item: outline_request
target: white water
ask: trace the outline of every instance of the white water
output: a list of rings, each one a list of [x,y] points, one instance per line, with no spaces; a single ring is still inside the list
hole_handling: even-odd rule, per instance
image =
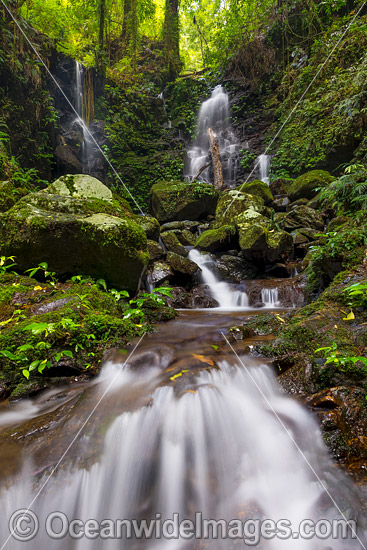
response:
[[[75,122],[78,124],[82,131],[83,136],[82,149],[82,155],[81,160],[84,174],[90,174],[91,168],[91,162],[94,148],[94,144],[90,134],[87,129],[86,122],[83,118],[84,93],[83,90],[83,66],[77,61],[75,61],[75,81],[76,85],[75,90],[75,108],[79,116]]]
[[[217,86],[212,93],[211,97],[202,104],[199,112],[197,126],[197,137],[194,143],[187,152],[187,160],[185,168],[185,177],[190,181],[196,176],[201,168],[210,161],[208,129],[212,128],[218,136],[223,173],[224,182],[230,185],[234,185],[236,181],[239,164],[239,145],[230,124],[229,113],[229,98],[222,86]],[[198,179],[212,184],[211,171],[209,167],[201,173]]]
[[[265,183],[269,184],[270,180],[269,177],[270,165],[270,161],[271,157],[270,156],[265,154],[261,154],[257,159],[257,161],[259,168],[259,179]]]
[[[214,273],[215,263],[209,255],[201,254],[197,249],[192,249],[189,253],[189,259],[196,263],[201,269],[201,275],[203,283],[209,286],[210,291],[213,297],[218,303],[220,308],[230,309],[237,308],[246,308],[249,306],[248,297],[245,292],[237,291],[233,292],[227,282],[219,281]]]
[[[269,307],[267,308],[276,307],[280,305],[278,297],[278,289],[276,288],[263,288],[261,292],[261,299],[264,304],[264,307]]]
[[[355,496],[346,481],[328,458],[316,422],[296,401],[281,395],[270,367],[250,363],[246,358],[248,368],[221,362],[219,371],[202,372],[196,376],[190,390],[178,398],[171,386],[159,387],[153,391],[149,405],[132,412],[126,412],[117,417],[107,430],[100,459],[88,468],[80,466],[72,470],[60,468],[30,507],[39,518],[41,528],[37,536],[26,544],[29,550],[101,550],[134,549],[136,542],[131,540],[87,539],[73,540],[67,535],[60,540],[52,540],[45,535],[43,526],[48,515],[55,511],[64,513],[69,519],[92,520],[153,518],[161,513],[163,521],[179,512],[181,520],[194,518],[199,510],[204,518],[289,520],[295,532],[302,519],[341,519],[325,490],[325,486],[343,510],[348,509]],[[1,492],[0,499],[3,520],[0,527],[1,542],[8,537],[7,520],[15,510],[27,508],[46,479],[46,475],[32,487],[29,480],[29,468],[25,467],[22,477]],[[349,550],[360,548],[356,541],[282,540],[276,538],[262,542],[258,548],[269,550]],[[142,540],[138,547],[146,550],[166,548],[170,550],[193,549],[193,540]],[[233,541],[210,540],[210,549],[233,549]],[[12,550],[23,548],[22,544],[10,540],[5,548]],[[113,373],[109,368],[102,375],[105,385]],[[132,388],[135,380],[129,375],[126,383]],[[57,521],[54,526],[59,532],[61,524]]]

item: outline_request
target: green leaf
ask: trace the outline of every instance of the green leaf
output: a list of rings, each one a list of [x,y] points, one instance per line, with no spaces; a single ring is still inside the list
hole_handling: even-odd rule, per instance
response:
[[[29,369],[30,372],[36,369],[40,363],[40,360],[35,360],[30,364]]]
[[[34,348],[34,346],[30,344],[26,344],[19,346],[17,349],[17,351],[21,352],[29,350],[33,350]]]
[[[28,380],[30,375],[29,371],[27,369],[23,369],[22,372],[23,376]]]
[[[7,350],[2,350],[1,352],[0,350],[0,354],[6,357],[11,360],[16,361],[17,359],[17,357],[11,352]]]

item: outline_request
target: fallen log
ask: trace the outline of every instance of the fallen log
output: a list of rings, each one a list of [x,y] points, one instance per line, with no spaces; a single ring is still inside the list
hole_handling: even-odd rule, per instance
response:
[[[220,156],[219,145],[219,141],[217,136],[215,132],[210,128],[208,130],[208,134],[210,146],[210,153],[212,158],[214,177],[214,186],[217,188],[221,188],[223,185],[223,177],[222,166]]]

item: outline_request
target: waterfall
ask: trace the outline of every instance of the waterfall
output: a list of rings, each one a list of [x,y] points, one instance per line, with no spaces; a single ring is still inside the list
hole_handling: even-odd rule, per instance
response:
[[[177,395],[172,386],[162,386],[160,377],[148,403],[140,408],[119,414],[108,428],[102,443],[102,456],[92,464],[79,463],[75,468],[60,467],[44,488],[48,473],[41,476],[32,488],[27,469],[13,484],[3,489],[0,498],[3,520],[0,526],[2,541],[6,541],[9,535],[7,519],[17,510],[31,508],[37,515],[40,527],[37,535],[27,540],[28,550],[98,550],[161,549],[174,550],[197,547],[204,543],[217,550],[233,548],[233,543],[244,546],[243,541],[223,540],[191,541],[188,546],[184,536],[158,538],[155,529],[151,538],[128,539],[126,521],[159,518],[164,521],[179,513],[179,520],[197,521],[196,513],[200,512],[204,520],[262,520],[288,520],[295,531],[302,520],[341,519],[326,489],[331,490],[334,499],[351,515],[350,501],[354,495],[342,473],[333,465],[325,450],[316,421],[297,401],[283,395],[278,388],[271,367],[248,361],[245,369],[240,363],[219,362],[219,370],[203,371],[193,377],[187,391]],[[360,547],[356,540],[293,539],[292,534],[285,541],[280,538],[261,539],[261,548],[272,550],[325,550],[352,550]],[[45,532],[46,518],[54,512],[58,518],[63,514],[69,521],[92,522],[89,536],[71,536],[67,528],[63,535],[51,539]],[[49,528],[52,533],[63,533],[64,523],[56,519]],[[18,550],[22,544],[11,539],[7,542],[7,550]],[[96,524],[105,535],[96,537]],[[126,382],[134,390],[134,376]],[[42,486],[40,498],[33,499]],[[250,530],[248,537],[255,537],[255,532]],[[125,519],[120,531],[116,526]]]
[[[261,292],[261,299],[264,304],[264,307],[270,308],[279,306],[278,289],[276,288],[263,288]]]
[[[83,174],[90,174],[92,161],[94,154],[94,144],[89,131],[88,132],[87,124],[84,118],[84,101],[83,78],[83,66],[77,61],[75,61],[75,108],[78,114],[79,115],[75,121],[82,131],[83,140],[82,141],[82,148],[81,161],[83,168]]]
[[[271,157],[270,156],[265,154],[261,154],[257,159],[257,162],[259,166],[259,179],[265,183],[269,184],[270,180],[269,181],[270,161]]]
[[[220,308],[230,309],[240,307],[245,308],[249,306],[247,294],[240,291],[232,292],[230,285],[223,281],[219,281],[213,270],[215,267],[215,263],[209,255],[203,255],[197,249],[192,249],[189,253],[189,259],[196,263],[201,269],[201,276],[204,284],[208,285],[213,298],[218,302]]]
[[[185,168],[185,177],[190,181],[196,176],[201,168],[210,162],[208,129],[212,128],[218,136],[224,182],[230,186],[235,185],[237,177],[237,173],[239,165],[239,145],[236,137],[230,124],[229,101],[228,95],[224,90],[222,86],[217,86],[213,91],[210,98],[202,104],[199,112],[197,124],[197,137],[194,143],[187,151],[187,160]],[[198,178],[201,181],[212,183],[211,169],[208,167],[202,172]]]

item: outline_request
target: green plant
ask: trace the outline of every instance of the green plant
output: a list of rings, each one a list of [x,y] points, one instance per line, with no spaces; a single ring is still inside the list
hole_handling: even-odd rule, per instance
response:
[[[335,208],[339,211],[349,211],[364,210],[367,205],[367,167],[361,164],[354,164],[345,168],[344,175],[337,179],[328,186],[320,190],[320,197],[324,204]]]
[[[0,259],[0,274],[3,274],[7,272],[10,268],[15,266],[16,264],[14,261],[14,256],[7,257],[5,256],[1,256]],[[8,262],[13,262],[9,264]]]
[[[52,272],[48,270],[48,263],[46,262],[40,262],[37,267],[26,270],[25,272],[28,273],[30,278],[34,277],[39,271],[42,271],[44,276],[46,280],[49,279],[49,284],[53,285],[54,287],[57,282],[57,280],[55,276],[57,272]]]
[[[348,371],[348,367],[361,363],[363,367],[364,374],[367,374],[367,358],[360,356],[351,356],[344,352],[338,350],[338,346],[336,342],[333,342],[331,346],[322,347],[315,350],[314,354],[323,352],[325,360],[326,358],[325,364],[333,364],[339,371],[344,372]]]
[[[351,300],[348,305],[352,307],[367,307],[367,282],[360,282],[350,285],[343,291],[349,294],[348,295]]]

